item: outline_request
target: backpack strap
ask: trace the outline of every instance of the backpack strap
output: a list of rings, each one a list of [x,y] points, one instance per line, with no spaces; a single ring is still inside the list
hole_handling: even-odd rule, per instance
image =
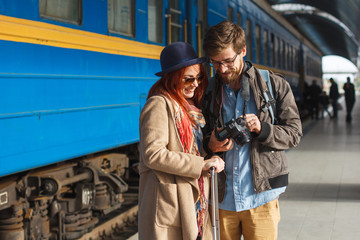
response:
[[[268,90],[263,92],[264,97],[266,102],[265,106],[261,109],[263,110],[261,111],[266,112],[268,109],[272,120],[272,124],[275,124],[276,122],[276,102],[273,96],[274,96],[270,79],[269,72],[268,70],[258,69],[260,73],[265,81],[268,87]]]

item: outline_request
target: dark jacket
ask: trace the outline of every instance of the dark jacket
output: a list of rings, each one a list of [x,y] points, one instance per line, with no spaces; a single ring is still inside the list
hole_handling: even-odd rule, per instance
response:
[[[355,89],[354,84],[350,83],[345,83],[343,87],[345,97],[345,101],[350,103],[354,103],[356,98],[355,97]]]
[[[286,186],[288,183],[288,165],[284,150],[294,147],[299,143],[302,136],[302,129],[301,122],[296,104],[289,83],[281,76],[270,72],[270,78],[276,102],[276,108],[277,124],[272,126],[270,112],[262,110],[266,103],[263,92],[268,90],[266,83],[257,69],[252,66],[250,62],[246,62],[247,66],[246,71],[242,74],[249,79],[249,83],[255,97],[255,102],[258,110],[257,115],[261,123],[261,130],[260,134],[253,134],[251,143],[251,161],[254,190],[258,193],[271,189]],[[203,130],[204,134],[204,149],[209,155],[213,154],[208,147],[208,145],[211,133],[215,127],[223,127],[223,122],[221,110],[222,104],[222,94],[223,84],[215,77],[211,79],[204,100],[204,107],[203,112],[206,119],[206,125]],[[225,183],[226,177],[223,170],[219,175],[219,201],[222,201],[225,193]],[[222,157],[224,153],[215,153]]]
[[[333,102],[336,102],[339,97],[338,85],[334,82],[333,82],[330,87],[330,89],[329,96],[332,101],[333,99]]]

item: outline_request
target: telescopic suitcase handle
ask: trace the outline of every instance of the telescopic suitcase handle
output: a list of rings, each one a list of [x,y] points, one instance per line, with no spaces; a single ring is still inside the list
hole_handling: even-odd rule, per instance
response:
[[[211,178],[211,193],[212,213],[211,217],[212,221],[213,237],[214,240],[220,240],[219,218],[218,198],[218,192],[217,177],[217,173],[215,173],[215,168],[213,167],[210,168]]]

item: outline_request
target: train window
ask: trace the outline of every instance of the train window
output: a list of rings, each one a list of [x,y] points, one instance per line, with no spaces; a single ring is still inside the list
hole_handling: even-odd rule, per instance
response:
[[[293,46],[290,46],[289,49],[289,58],[290,56],[289,63],[290,64],[289,69],[290,71],[294,71],[293,66],[293,59],[294,61],[293,52]]]
[[[237,12],[236,15],[236,24],[240,26],[241,26],[241,16],[240,12]]]
[[[135,36],[135,0],[108,0],[108,27],[110,32],[120,33],[120,34],[133,37]]]
[[[279,37],[276,37],[275,47],[276,49],[276,66],[277,68],[281,68],[281,53],[280,55],[281,50],[280,45],[280,41]]]
[[[295,66],[294,70],[295,68],[295,72],[299,72],[299,57],[298,50],[296,49],[294,49],[295,63],[294,62]]]
[[[285,46],[284,51],[285,49],[284,53],[285,55],[284,68],[287,70],[289,70],[289,44],[284,42],[284,48]]]
[[[163,24],[162,19],[162,1],[160,0],[149,0],[148,3],[148,40],[154,42],[161,43],[163,38],[163,34],[162,30]]]
[[[256,23],[255,30],[256,47],[255,49],[256,53],[256,63],[260,64],[261,62],[261,45],[260,30],[260,26],[257,24]]]
[[[279,68],[283,69],[284,65],[283,66],[284,60],[284,42],[285,41],[281,40],[279,42],[279,60],[277,61],[281,62],[279,64]]]
[[[284,40],[282,40],[282,47],[283,45],[282,52],[282,65],[283,69],[286,69],[287,61],[286,46],[286,44]]]
[[[306,74],[310,76],[319,77],[321,77],[321,60],[317,60],[311,57],[307,56],[306,59]]]
[[[246,49],[247,47],[246,59],[251,61],[252,59],[252,24],[251,20],[247,19],[246,22]]]
[[[179,4],[179,0],[170,0],[169,3],[171,18],[171,42],[176,42],[181,40],[181,29],[183,28],[181,24],[181,19],[180,19],[182,12],[178,9],[180,9]]]
[[[80,0],[39,0],[39,11],[40,17],[54,20],[64,22],[80,25],[81,23],[82,1]]]
[[[292,55],[291,48],[290,44],[287,44],[287,50],[288,60],[287,64],[288,70],[292,71],[292,63],[291,65],[292,59]]]
[[[306,75],[310,75],[311,71],[310,67],[311,69],[311,58],[307,56],[306,59],[306,72],[305,70],[306,74]]]
[[[291,71],[292,71],[292,51],[291,47],[292,47],[289,43],[288,45],[288,70]]]
[[[275,65],[275,56],[276,52],[275,45],[275,37],[273,33],[271,35],[271,46],[270,44],[271,52],[271,66],[274,67]]]
[[[297,50],[295,46],[293,49],[293,70],[294,72],[298,72],[297,61]]]
[[[268,38],[268,31],[266,30],[265,29],[263,33],[264,45],[264,64],[267,65],[269,64],[268,57],[269,57]]]
[[[290,63],[289,68],[290,71],[294,71],[293,68],[294,64],[293,63],[294,56],[293,58],[293,46],[289,45],[289,65]]]
[[[234,13],[233,8],[229,7],[228,8],[228,20],[232,22],[234,22]]]

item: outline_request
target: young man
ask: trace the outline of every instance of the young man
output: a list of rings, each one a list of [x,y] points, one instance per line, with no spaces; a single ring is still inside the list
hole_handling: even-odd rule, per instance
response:
[[[250,62],[242,60],[246,54],[245,34],[241,27],[228,21],[223,21],[209,29],[204,40],[204,49],[210,60],[210,64],[215,68],[216,74],[211,80],[204,99],[204,107],[203,111],[206,119],[206,125],[203,130],[204,134],[204,149],[211,155],[215,154],[223,156],[225,161],[225,174],[219,174],[219,211],[221,240],[240,239],[242,234],[245,240],[250,239],[277,239],[277,230],[280,217],[278,198],[281,193],[285,191],[285,187],[288,183],[288,166],[284,151],[298,144],[302,136],[301,122],[296,104],[289,83],[281,76],[270,72],[270,78],[276,102],[276,123],[272,125],[272,120],[264,96],[263,92],[268,90],[267,85],[258,70]],[[220,131],[229,120],[242,118],[246,125],[248,136],[242,131],[236,141],[230,137],[219,142],[216,132]],[[251,139],[249,144],[245,141],[248,137]],[[229,126],[226,131],[231,131]]]

